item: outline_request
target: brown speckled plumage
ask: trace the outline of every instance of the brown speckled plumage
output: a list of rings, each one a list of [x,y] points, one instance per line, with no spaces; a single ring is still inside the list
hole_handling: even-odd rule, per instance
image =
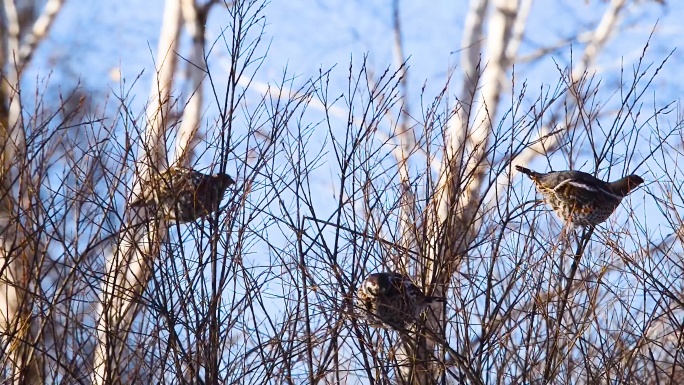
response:
[[[149,182],[143,189],[139,198],[131,203],[131,207],[153,206],[160,210],[165,219],[181,223],[193,221],[216,211],[228,186],[234,183],[233,179],[226,174],[220,173],[213,175],[206,175],[190,168],[180,167],[172,167],[153,176]]]
[[[362,283],[357,292],[357,303],[358,311],[368,322],[371,327],[389,327],[397,329],[401,329],[415,322],[431,303],[444,301],[444,298],[427,296],[407,276],[397,273],[375,273],[367,277]]]
[[[539,173],[520,166],[515,166],[517,170],[531,178],[544,199],[552,208],[562,220],[569,220],[574,226],[595,226],[607,220],[619,205],[622,199],[643,182],[642,178],[636,175],[630,175],[613,182],[606,182],[584,172],[571,170],[545,173]]]

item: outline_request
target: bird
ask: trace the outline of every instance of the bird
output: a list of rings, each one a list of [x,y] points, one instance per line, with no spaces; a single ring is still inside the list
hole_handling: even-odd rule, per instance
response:
[[[230,176],[224,173],[209,175],[199,172],[191,168],[176,166],[172,166],[163,171],[152,176],[148,184],[144,186],[139,196],[131,202],[131,207],[155,207],[160,210],[165,219],[181,223],[191,222],[217,211],[226,189],[235,182]]]
[[[632,174],[612,182],[606,182],[584,172],[573,170],[539,173],[516,164],[515,169],[528,176],[534,183],[546,202],[562,220],[568,221],[576,227],[593,227],[607,220],[619,205],[623,198],[645,181],[640,176]]]
[[[426,296],[422,290],[414,284],[408,276],[393,272],[382,272],[369,275],[361,284],[357,292],[357,306],[362,316],[371,327],[382,328],[392,328],[401,330],[414,323],[431,304],[445,301],[443,297]]]

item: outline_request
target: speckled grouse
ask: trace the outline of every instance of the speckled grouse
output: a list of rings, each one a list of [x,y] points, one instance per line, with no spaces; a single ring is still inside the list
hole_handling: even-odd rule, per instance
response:
[[[230,176],[224,173],[220,173],[213,175],[206,175],[190,168],[180,167],[171,167],[166,170],[153,176],[147,185],[143,187],[141,194],[137,199],[131,203],[131,207],[154,206],[160,210],[165,219],[181,223],[190,222],[216,211],[226,190],[234,181]]]
[[[645,181],[637,175],[630,175],[613,182],[605,182],[587,173],[572,170],[544,173],[539,173],[520,166],[515,166],[517,170],[531,178],[544,199],[553,209],[562,220],[569,220],[574,226],[595,226],[605,221],[615,211],[622,199],[638,186]]]
[[[389,327],[397,329],[402,329],[415,322],[431,303],[443,302],[444,298],[427,296],[407,276],[397,273],[383,273],[370,274],[362,283],[357,292],[357,305],[361,314],[372,327]]]

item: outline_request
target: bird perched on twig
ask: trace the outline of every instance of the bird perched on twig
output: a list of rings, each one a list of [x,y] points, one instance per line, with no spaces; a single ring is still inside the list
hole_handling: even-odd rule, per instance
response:
[[[153,175],[148,185],[144,186],[139,197],[131,203],[131,207],[155,206],[160,210],[165,219],[181,223],[190,222],[214,212],[218,210],[218,206],[227,188],[235,182],[230,176],[224,173],[209,175],[201,173],[190,168],[173,166],[160,173]]]
[[[371,327],[391,327],[397,329],[402,329],[414,323],[419,317],[432,303],[445,301],[440,297],[427,296],[407,276],[397,273],[383,273],[370,274],[362,283],[357,292],[357,306],[362,309],[363,315]]]
[[[630,175],[613,182],[605,182],[587,173],[571,170],[545,173],[541,173],[519,166],[514,166],[517,170],[531,178],[547,204],[549,204],[561,219],[569,221],[576,226],[595,226],[605,221],[615,211],[622,199],[638,186],[645,181],[638,175]]]

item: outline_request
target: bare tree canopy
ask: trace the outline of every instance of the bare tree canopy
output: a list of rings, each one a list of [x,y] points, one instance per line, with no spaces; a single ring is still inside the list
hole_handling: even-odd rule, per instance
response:
[[[683,5],[672,1],[635,0],[534,2],[530,0],[295,2],[170,0],[142,3],[103,1],[93,8],[61,0],[3,0],[1,9],[0,164],[0,302],[1,382],[11,384],[569,384],[679,384],[684,382],[683,190],[684,120],[679,104],[681,56],[676,47]]]

